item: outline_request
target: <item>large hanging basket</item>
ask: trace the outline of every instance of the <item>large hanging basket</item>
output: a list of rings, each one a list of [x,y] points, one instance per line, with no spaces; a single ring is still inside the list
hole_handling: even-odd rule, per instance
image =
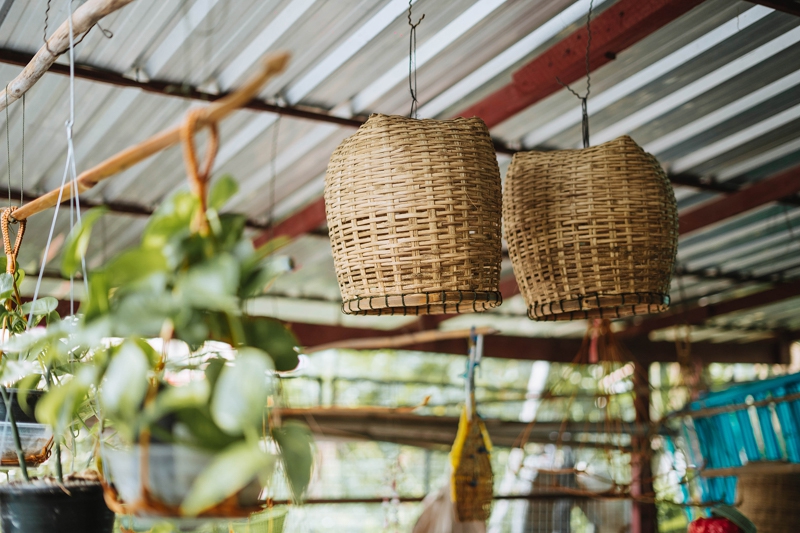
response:
[[[480,312],[498,306],[502,301],[498,288],[501,263],[501,184],[495,151],[486,126],[481,119],[421,120],[376,114],[340,145],[331,157],[326,176],[325,197],[327,220],[337,276],[343,301],[343,312],[349,314],[430,314]]]
[[[538,320],[568,320],[588,318],[612,318],[664,311],[669,305],[669,288],[677,249],[678,223],[676,202],[670,182],[656,159],[641,148],[627,135],[604,144],[586,149],[518,153],[514,155],[505,184],[503,210],[506,238],[517,282],[528,306],[528,317]]]

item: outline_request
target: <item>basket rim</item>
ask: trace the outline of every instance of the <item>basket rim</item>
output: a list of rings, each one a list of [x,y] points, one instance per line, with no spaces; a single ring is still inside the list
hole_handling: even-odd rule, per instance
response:
[[[601,318],[621,318],[638,315],[637,308],[644,306],[657,306],[658,312],[668,309],[670,302],[670,295],[656,292],[614,293],[597,293],[579,295],[574,299],[565,299],[544,304],[536,303],[528,307],[528,317],[533,320],[543,321],[554,320],[572,320],[584,318]]]
[[[431,307],[438,306],[446,307],[456,305],[456,313],[467,312],[459,309],[462,305],[467,306],[471,305],[471,312],[480,312],[501,305],[503,300],[502,294],[498,291],[443,291],[437,291],[403,294],[374,295],[365,297],[358,297],[343,301],[341,308],[345,314],[384,314],[393,315],[397,314],[410,315],[431,314]],[[477,308],[478,304],[481,304],[481,309]]]

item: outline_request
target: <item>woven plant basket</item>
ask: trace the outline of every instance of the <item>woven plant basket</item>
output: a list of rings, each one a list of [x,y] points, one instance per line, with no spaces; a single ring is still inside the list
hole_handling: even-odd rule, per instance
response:
[[[517,282],[528,306],[528,317],[538,320],[570,320],[588,318],[613,318],[664,311],[668,306],[670,282],[677,250],[678,222],[676,202],[670,182],[656,159],[641,148],[627,135],[604,144],[587,149],[515,153],[506,178],[503,208],[505,234]]]
[[[798,503],[800,499],[800,473],[776,473],[767,475],[751,474],[739,475],[737,485],[737,500],[741,501],[738,510],[754,523],[759,533],[784,533],[800,531],[800,507]]]
[[[498,288],[501,262],[501,193],[500,176],[494,148],[486,126],[481,119],[422,120],[376,114],[340,145],[331,157],[326,176],[325,195],[326,213],[336,272],[343,301],[342,312],[349,314],[430,314],[480,312],[500,305],[502,301]]]

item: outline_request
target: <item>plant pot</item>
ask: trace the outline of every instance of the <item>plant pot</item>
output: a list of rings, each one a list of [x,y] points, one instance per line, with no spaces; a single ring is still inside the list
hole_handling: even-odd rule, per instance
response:
[[[214,457],[211,453],[186,446],[170,444],[151,444],[148,448],[148,473],[147,488],[150,494],[163,504],[175,507],[180,506],[199,475],[209,466]],[[103,452],[104,462],[107,468],[107,476],[124,502],[129,504],[141,500],[142,488],[140,467],[141,447],[137,445],[122,449],[104,447]],[[237,494],[239,506],[246,507],[259,505],[260,485],[255,479]],[[141,516],[148,515],[144,511]]]
[[[11,411],[15,418],[23,451],[27,459],[26,463],[32,466],[40,463],[46,459],[48,446],[51,442],[52,434],[50,427],[44,424],[37,423],[34,414],[35,406],[44,393],[44,391],[30,390],[27,397],[27,404],[24,409],[19,403],[17,397],[17,389],[8,389],[11,402]],[[18,465],[18,459],[13,439],[11,424],[6,421],[6,409],[5,402],[0,399],[0,459],[5,466]],[[37,460],[31,460],[34,456]]]
[[[0,525],[3,533],[108,533],[113,530],[114,513],[107,508],[103,496],[103,489],[99,483],[84,481],[66,481],[63,488],[51,480],[36,480],[31,483],[16,483],[0,485]]]
[[[44,394],[44,391],[36,390],[29,390],[27,396],[27,404],[24,410],[20,404],[17,397],[18,389],[6,389],[11,401],[12,413],[18,423],[37,423],[34,414],[36,405]],[[6,406],[4,401],[0,401],[0,421],[6,421]]]

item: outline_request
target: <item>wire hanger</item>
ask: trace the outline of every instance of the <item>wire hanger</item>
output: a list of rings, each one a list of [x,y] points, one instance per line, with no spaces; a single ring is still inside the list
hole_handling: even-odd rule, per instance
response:
[[[587,39],[585,59],[586,73],[586,93],[582,96],[565,83],[557,76],[556,81],[580,100],[582,112],[582,139],[584,148],[588,148],[590,144],[589,133],[589,122],[587,101],[591,90],[591,83],[590,54],[592,35],[591,26],[591,22],[593,6],[593,0],[591,0],[589,6],[586,25],[587,31]]]

